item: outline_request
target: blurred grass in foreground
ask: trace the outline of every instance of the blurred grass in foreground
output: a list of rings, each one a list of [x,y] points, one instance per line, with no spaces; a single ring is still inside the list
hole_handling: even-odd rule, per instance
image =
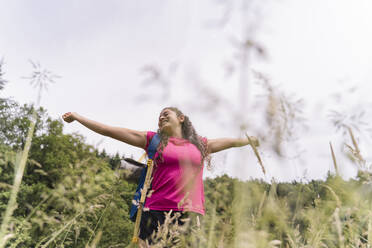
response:
[[[134,226],[128,215],[132,196],[136,185],[127,180],[129,171],[119,171],[120,159],[118,155],[110,156],[86,144],[83,137],[77,134],[63,134],[63,122],[49,118],[44,109],[26,105],[22,106],[10,99],[0,98],[0,105],[0,205],[2,229],[0,243],[7,247],[128,247]],[[358,166],[359,170],[357,178],[346,181],[337,175],[329,174],[326,180],[314,180],[309,182],[269,183],[259,180],[241,181],[225,175],[205,180],[206,214],[202,221],[201,229],[193,228],[188,235],[182,235],[182,227],[170,224],[163,227],[157,238],[158,242],[154,247],[198,247],[347,247],[371,247],[372,243],[372,175],[369,170],[369,164],[363,157],[352,129],[348,126],[344,126],[352,141],[348,148],[348,157]],[[19,151],[25,146],[22,161]],[[333,155],[335,169],[339,162]],[[250,165],[253,161],[242,161],[243,164]]]

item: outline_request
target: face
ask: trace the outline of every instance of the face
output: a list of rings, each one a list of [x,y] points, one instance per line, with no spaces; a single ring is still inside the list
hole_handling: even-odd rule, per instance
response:
[[[182,116],[177,116],[176,112],[170,109],[165,109],[160,113],[158,125],[160,130],[163,131],[167,132],[170,136],[177,128],[181,128],[184,117]]]

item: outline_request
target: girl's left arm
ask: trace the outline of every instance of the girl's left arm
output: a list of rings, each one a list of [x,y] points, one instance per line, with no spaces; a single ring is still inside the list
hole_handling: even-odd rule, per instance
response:
[[[231,148],[236,147],[246,146],[246,145],[250,144],[248,139],[246,138],[219,138],[217,139],[208,139],[208,151],[211,153],[219,152],[220,151]],[[257,138],[252,136],[249,136],[250,140],[252,141],[254,146],[259,146],[259,142]]]

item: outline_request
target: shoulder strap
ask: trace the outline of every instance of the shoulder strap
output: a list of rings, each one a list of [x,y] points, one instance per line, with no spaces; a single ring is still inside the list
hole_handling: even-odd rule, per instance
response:
[[[157,150],[157,148],[160,142],[160,135],[159,135],[156,133],[152,138],[148,147],[148,152],[147,150],[148,156],[151,159],[153,159]]]
[[[146,166],[142,169],[141,173],[136,191],[134,195],[133,201],[137,203],[140,201],[141,195],[141,191],[144,185],[145,180],[147,172],[147,166]],[[151,140],[147,150],[148,155],[149,159],[153,159],[157,149],[157,147],[160,142],[160,136],[156,133]],[[132,203],[130,211],[130,219],[133,221],[137,220],[136,219],[136,215],[138,208],[137,204]]]

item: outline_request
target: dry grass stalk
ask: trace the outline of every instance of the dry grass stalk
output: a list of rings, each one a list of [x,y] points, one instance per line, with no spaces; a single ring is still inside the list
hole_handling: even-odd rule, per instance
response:
[[[183,208],[186,202],[186,205],[189,199],[189,192],[186,192],[185,196],[179,201],[181,202],[178,202],[177,207],[178,209],[182,209],[182,206]]]
[[[335,220],[335,224],[338,236],[339,247],[342,248],[344,247],[344,238],[342,234],[342,225],[339,214],[339,208],[338,206],[335,210],[334,215]]]
[[[15,166],[15,175],[10,197],[2,222],[0,230],[0,248],[5,246],[9,238],[12,234],[8,230],[10,225],[11,217],[14,211],[17,207],[17,196],[19,191],[27,161],[28,161],[28,156],[32,141],[35,129],[37,118],[36,108],[34,106],[30,120],[30,123],[26,139],[26,142],[21,155],[20,160],[16,161]],[[41,97],[42,90],[47,89],[48,83],[55,83],[54,79],[58,78],[60,76],[55,75],[51,72],[45,69],[42,69],[39,63],[35,63],[30,61],[34,69],[33,74],[29,77],[24,78],[30,79],[30,83],[36,87],[39,88],[36,105],[39,106]],[[4,85],[5,81],[1,79],[2,74],[1,68],[4,61],[0,61],[0,86]],[[35,163],[40,167],[42,166],[34,161],[30,161]]]
[[[352,129],[349,127],[347,127],[349,133],[354,147],[354,149],[351,149],[353,154],[359,161],[359,162],[364,163],[365,163],[365,161],[360,152],[360,150],[354,135],[353,134]]]
[[[262,214],[262,211],[263,205],[266,199],[267,194],[265,190],[264,193],[260,202],[259,208],[257,214],[257,218],[260,218]]]
[[[333,149],[332,144],[333,143],[329,142],[332,156],[334,167],[337,175],[339,175],[339,172],[336,160],[335,154]]]
[[[101,220],[105,213],[108,208],[111,204],[113,196],[112,191],[111,193],[111,198],[107,205],[106,203],[106,205],[105,208],[102,213],[97,222],[90,237],[89,238],[89,239],[86,246],[89,248],[89,246],[88,245],[93,236],[94,235],[97,228],[101,221]],[[97,236],[102,234],[102,231],[99,231],[97,235],[93,241],[91,246],[92,248],[95,241]]]
[[[166,213],[164,222],[162,225],[158,225],[158,227],[157,231],[152,234],[151,238],[154,244],[150,247],[158,248],[167,247],[179,247],[180,235],[185,232],[190,220],[191,219],[185,219],[183,220],[187,223],[182,226],[179,225],[179,223],[178,219],[180,218],[181,214],[177,212],[172,216],[172,210],[167,213]]]
[[[371,222],[372,217],[371,214],[369,215],[368,224],[367,236],[368,238],[368,244],[371,248],[372,246],[372,220]]]
[[[3,219],[1,226],[0,233],[0,248],[4,247],[9,237],[8,230],[10,223],[11,217],[13,213],[17,206],[16,200],[19,189],[21,184],[28,155],[30,149],[36,123],[36,110],[34,109],[31,120],[30,128],[29,128],[26,140],[26,143],[22,153],[21,158],[16,168],[17,168],[15,178],[14,176],[14,181],[10,197]]]
[[[212,210],[212,215],[211,224],[208,237],[208,248],[211,248],[213,244],[213,237],[215,236],[215,232],[216,216],[216,205],[214,205],[214,208]]]
[[[102,230],[100,230],[97,234],[92,242],[93,243],[89,246],[90,245],[86,245],[86,248],[96,248],[98,243],[99,243],[100,240],[102,236]]]
[[[262,160],[254,143],[251,139],[247,134],[245,134],[257,158],[262,170],[264,175],[266,175],[266,173]]]
[[[54,232],[51,236],[51,237],[44,245],[40,246],[42,242],[48,238],[47,236],[46,239],[41,240],[36,246],[36,248],[38,247],[45,248],[49,246],[61,233],[63,233],[64,230],[68,228],[76,222],[76,219],[82,215],[84,211],[83,211],[79,213],[68,222],[60,229]]]
[[[330,186],[326,185],[321,185],[326,188],[331,192],[334,197],[336,201],[337,207],[340,208],[341,206],[341,202],[339,198],[335,192]]]
[[[352,131],[353,130],[349,127],[348,126],[348,130],[354,146],[355,150],[358,154],[360,154],[360,150],[357,143]]]

